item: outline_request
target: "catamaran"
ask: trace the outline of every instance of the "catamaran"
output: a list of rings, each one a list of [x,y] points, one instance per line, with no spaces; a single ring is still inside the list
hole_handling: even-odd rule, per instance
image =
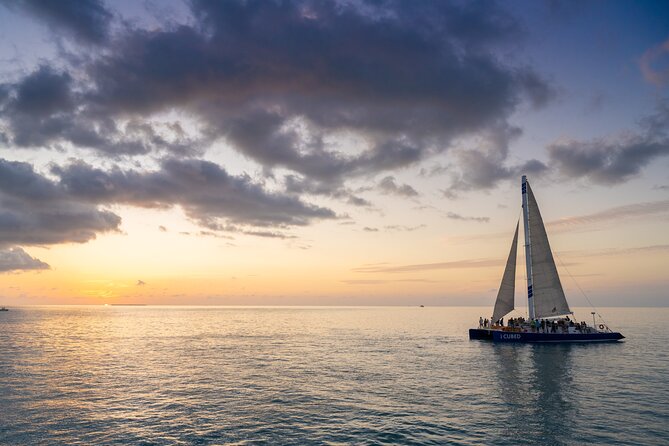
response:
[[[593,311],[593,325],[589,326],[584,322],[577,323],[574,319],[563,290],[537,203],[526,176],[522,176],[522,202],[524,229],[528,303],[528,320],[521,317],[509,320],[505,327],[502,319],[514,309],[516,259],[519,225],[517,223],[510,251],[490,321],[480,319],[478,328],[469,329],[469,339],[491,340],[497,342],[590,342],[617,341],[625,337],[620,333],[612,331],[605,323],[596,324]]]

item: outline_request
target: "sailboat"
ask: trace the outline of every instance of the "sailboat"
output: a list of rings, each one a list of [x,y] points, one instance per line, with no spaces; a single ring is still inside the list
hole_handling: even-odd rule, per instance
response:
[[[590,342],[617,341],[625,338],[621,333],[612,331],[605,323],[596,324],[593,311],[593,325],[575,321],[564,293],[553,257],[544,224],[535,198],[526,176],[522,176],[522,199],[527,279],[528,311],[529,319],[520,318],[510,319],[505,327],[502,319],[514,309],[514,303],[517,248],[519,224],[517,225],[490,322],[480,319],[479,327],[469,330],[470,339],[491,340],[497,342]]]

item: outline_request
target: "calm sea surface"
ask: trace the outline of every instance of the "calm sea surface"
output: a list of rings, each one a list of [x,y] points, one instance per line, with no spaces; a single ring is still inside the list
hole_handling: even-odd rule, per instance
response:
[[[435,444],[650,445],[669,444],[669,309],[600,309],[610,324],[628,337],[623,343],[586,345],[500,345],[467,339],[467,330],[488,308],[320,308],[92,307],[23,307],[0,313],[0,443],[14,445],[65,444]],[[585,310],[576,312],[583,318],[590,314]]]

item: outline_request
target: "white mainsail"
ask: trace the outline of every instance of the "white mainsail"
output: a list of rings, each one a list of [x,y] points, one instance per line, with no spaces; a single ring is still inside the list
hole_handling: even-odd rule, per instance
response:
[[[493,323],[499,320],[514,309],[515,280],[516,270],[516,260],[518,231],[519,225],[517,224],[510,252],[507,260],[505,269],[496,300],[493,313],[492,319]]]
[[[560,281],[543,222],[537,203],[528,181],[527,183],[529,228],[531,244],[531,262],[532,288],[534,311],[534,318],[540,318],[558,316],[571,313]]]

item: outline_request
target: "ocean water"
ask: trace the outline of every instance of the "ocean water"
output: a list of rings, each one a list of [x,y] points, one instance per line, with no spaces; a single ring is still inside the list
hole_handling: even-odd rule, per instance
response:
[[[77,445],[130,444],[134,445],[211,444],[367,444],[560,445],[648,445],[669,444],[669,309],[600,309],[611,325],[628,337],[623,343],[584,345],[500,345],[467,339],[467,329],[489,312],[487,308],[425,307],[352,308],[136,307],[19,307],[0,314],[0,445],[72,444]],[[576,313],[589,317],[588,309]]]

